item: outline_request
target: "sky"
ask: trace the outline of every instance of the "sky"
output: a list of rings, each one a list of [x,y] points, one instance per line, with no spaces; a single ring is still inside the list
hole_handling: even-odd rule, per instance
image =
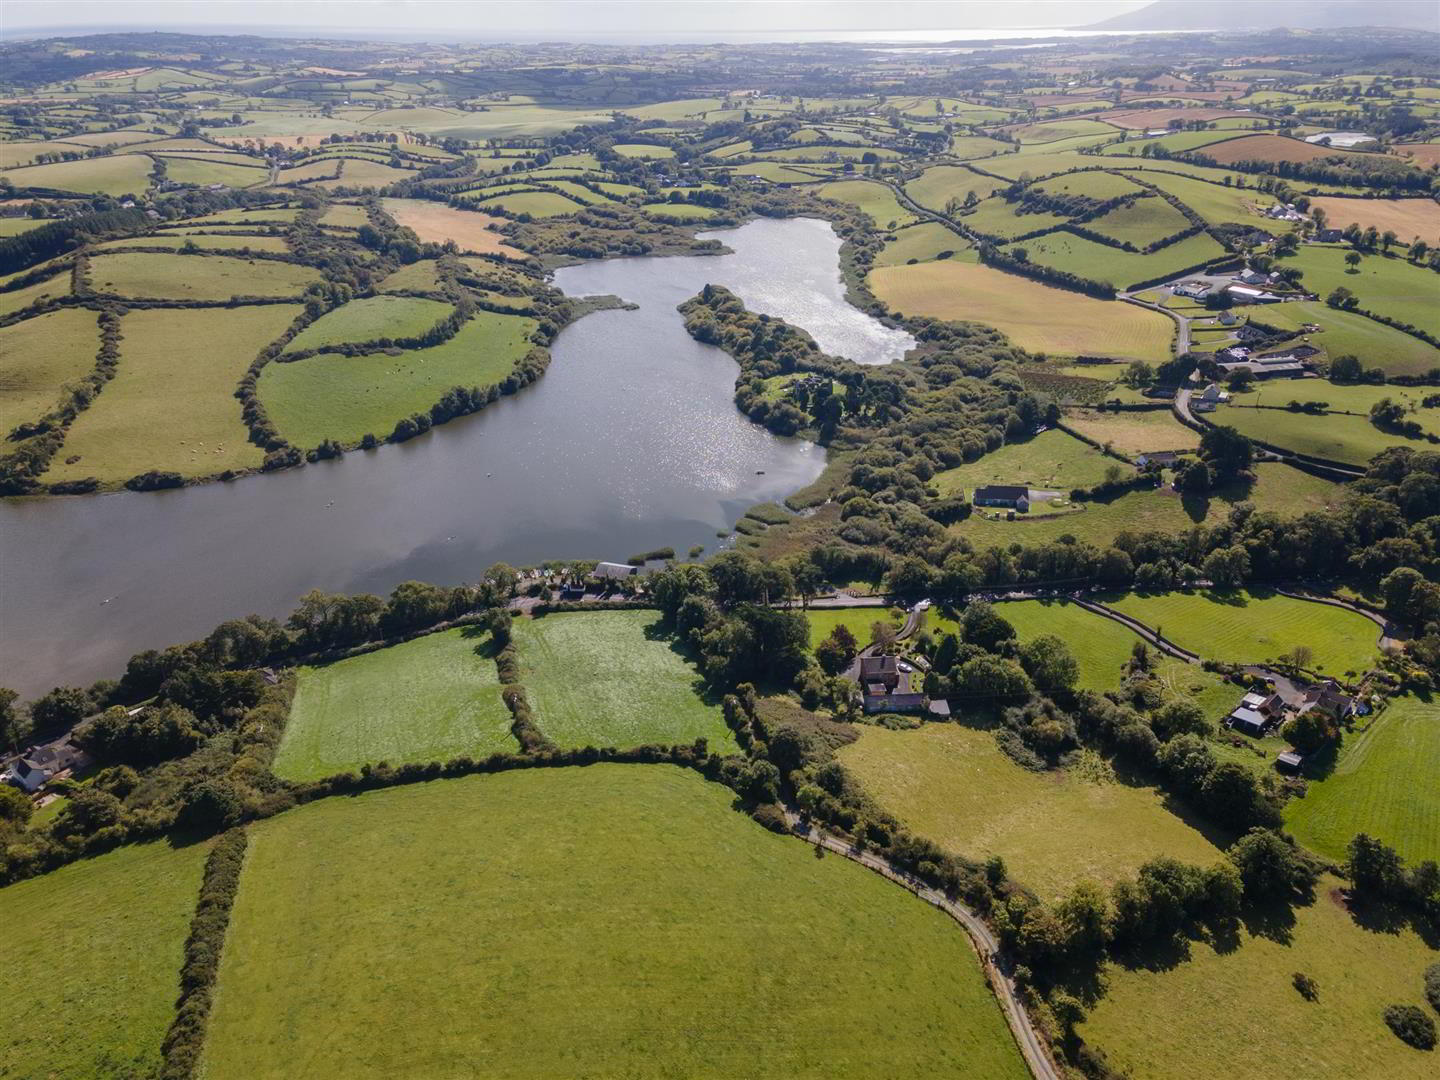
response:
[[[742,38],[801,32],[814,36],[934,30],[980,30],[1077,27],[1145,6],[1148,0],[0,0],[0,27],[6,37],[43,31],[63,34],[96,29],[210,30],[216,32],[379,32],[414,40],[465,37],[548,37],[558,40],[603,37],[683,37],[688,34]]]

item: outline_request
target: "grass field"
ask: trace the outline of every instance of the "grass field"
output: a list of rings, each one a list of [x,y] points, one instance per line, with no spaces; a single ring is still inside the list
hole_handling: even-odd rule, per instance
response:
[[[452,339],[438,346],[401,352],[396,356],[380,353],[354,357],[326,353],[293,362],[270,363],[262,371],[257,390],[278,430],[294,445],[310,447],[329,437],[349,444],[369,433],[382,437],[390,433],[400,419],[430,408],[450,387],[481,387],[501,382],[531,347],[530,336],[537,324],[529,318],[478,311]]]
[[[99,334],[96,312],[72,308],[51,312],[0,329],[0,422],[1,434],[20,423],[36,420],[59,403],[63,385],[93,371],[99,344]]]
[[[339,187],[382,187],[395,182],[413,178],[414,172],[410,170],[395,168],[387,164],[360,158],[345,158],[341,165],[341,174],[338,179],[317,181],[314,186],[327,190]]]
[[[870,273],[869,282],[877,297],[900,313],[982,322],[997,328],[1023,349],[1063,356],[1083,355],[1161,361],[1170,358],[1173,325],[1167,316],[1128,304],[1099,300],[976,264],[968,264],[953,259],[910,266],[880,268]]]
[[[1418,326],[1434,334],[1440,334],[1440,305],[1436,305],[1437,279],[1433,271],[1409,263],[1400,258],[1369,254],[1352,273],[1343,260],[1349,246],[1310,244],[1302,247],[1297,255],[1283,261],[1304,271],[1303,287],[1323,299],[1336,287],[1344,286],[1357,295],[1361,307],[1400,321]]]
[[[998,612],[1015,627],[1019,639],[1023,642],[1047,634],[1053,634],[1064,640],[1077,660],[1079,671],[1078,687],[1102,692],[1116,689],[1122,681],[1122,667],[1129,659],[1138,636],[1120,624],[1065,601],[1016,601],[997,606]]]
[[[5,991],[0,997],[0,1075],[18,1078],[86,1077],[95,1080],[128,1080],[159,1075],[161,1043],[173,1018],[185,940],[199,890],[206,849],[202,844],[173,850],[166,841],[130,846],[0,889],[0,923],[14,935]],[[18,948],[21,937],[33,947]]]
[[[1193,449],[1199,446],[1200,435],[1179,422],[1168,408],[1117,412],[1104,412],[1092,410],[1073,410],[1065,416],[1067,424],[1103,445],[1108,444],[1121,454],[1132,455],[1156,451]]]
[[[822,197],[853,204],[870,217],[882,229],[909,225],[917,220],[913,214],[900,205],[892,191],[883,184],[861,180],[846,180],[825,185],[816,191]]]
[[[1173,195],[1212,225],[1231,222],[1246,223],[1257,223],[1256,205],[1265,206],[1274,205],[1274,197],[1248,189],[1239,189],[1169,171],[1176,163],[1164,162],[1165,171],[1145,169],[1139,175],[1140,179]],[[1184,172],[1184,168],[1176,168],[1176,172]]]
[[[0,294],[0,317],[6,317],[42,300],[67,295],[71,290],[71,275],[66,271],[54,276],[25,287]]]
[[[1436,349],[1413,336],[1352,312],[1339,311],[1318,300],[1269,305],[1259,317],[1261,323],[1298,330],[1305,324],[1321,325],[1322,331],[1304,336],[1307,342],[1323,349],[1328,358],[1351,354],[1361,357],[1366,367],[1379,367],[1389,375],[1423,375],[1437,366]]]
[[[465,754],[478,759],[496,751],[518,751],[518,745],[510,733],[511,715],[501,699],[497,670],[489,650],[489,636],[453,629],[317,668],[301,668],[291,716],[274,766],[277,776],[299,782],[359,768],[362,764],[443,761]]]
[[[1311,199],[1312,209],[1323,209],[1327,216],[1327,227],[1342,229],[1353,223],[1364,229],[1373,226],[1381,232],[1393,230],[1401,243],[1408,244],[1415,236],[1432,243],[1440,233],[1440,205],[1430,198],[1372,199],[1329,197],[1316,197]]]
[[[238,158],[227,158],[223,160],[209,160],[191,157],[166,156],[166,179],[176,183],[202,185],[223,184],[229,187],[242,188],[253,187],[267,183],[270,171],[264,167],[237,164]]]
[[[1054,195],[1073,194],[1104,201],[1123,196],[1142,194],[1143,189],[1132,180],[1116,173],[1089,171],[1062,175],[1043,181],[1037,187],[1047,193]],[[1161,233],[1156,236],[1162,236],[1167,234]]]
[[[1337,677],[1348,671],[1364,671],[1376,658],[1378,627],[1363,616],[1342,609],[1257,590],[1208,591],[1132,594],[1104,598],[1104,604],[1162,632],[1165,637],[1203,657],[1230,662],[1256,663],[1281,656],[1300,643],[1314,650],[1314,668]]]
[[[406,265],[384,278],[376,288],[380,292],[386,292],[410,290],[437,292],[440,287],[437,271],[437,263],[431,259]]]
[[[1059,429],[1051,429],[1026,441],[1008,444],[974,462],[937,473],[931,482],[946,496],[987,484],[1022,484],[1039,489],[1053,489],[1068,493],[1072,488],[1093,486],[1103,481],[1109,467],[1114,466],[1131,476],[1134,470]]]
[[[413,297],[391,296],[377,296],[353,300],[325,314],[296,336],[286,348],[287,353],[348,343],[365,343],[387,338],[391,340],[417,337],[454,313],[451,305],[437,301]]]
[[[648,144],[616,144],[612,147],[616,153],[624,157],[648,160],[671,159],[675,157],[675,151],[671,147]]]
[[[503,194],[478,200],[474,204],[477,208],[498,207],[516,215],[527,214],[535,218],[545,218],[576,213],[582,208],[580,204],[560,194],[543,191],[523,191],[509,194]]]
[[[1357,465],[1364,465],[1388,446],[1404,445],[1423,450],[1429,450],[1429,444],[1385,432],[1371,423],[1368,417],[1336,414],[1312,415],[1280,409],[1255,409],[1224,407],[1208,417],[1216,423],[1233,427],[1242,434],[1297,452]],[[1431,409],[1412,419],[1427,418],[1434,422],[1436,410]]]
[[[369,215],[363,206],[339,203],[333,203],[326,210],[319,223],[325,226],[353,228],[359,228],[369,223]],[[402,200],[390,200],[398,202]]]
[[[649,216],[661,220],[667,220],[685,223],[703,220],[715,216],[716,211],[712,208],[690,203],[653,202],[642,205],[640,209]]]
[[[246,248],[256,251],[271,253],[285,253],[290,250],[284,238],[260,235],[212,235],[194,233],[181,235],[150,235],[126,238],[98,245],[95,251],[106,252],[145,247],[164,247],[179,249],[190,243],[204,251],[235,251]]]
[[[1342,860],[1351,837],[1363,831],[1394,847],[1407,861],[1440,860],[1440,788],[1433,781],[1440,764],[1440,708],[1433,696],[1427,699],[1412,695],[1398,698],[1358,733],[1346,733],[1332,772],[1311,781],[1304,799],[1291,799],[1285,806],[1286,825],[1300,843],[1331,859]]]
[[[382,207],[400,225],[413,229],[423,242],[442,243],[453,238],[462,250],[483,254],[498,254],[517,259],[526,257],[524,253],[505,244],[504,238],[494,229],[505,223],[503,219],[475,211],[454,208],[441,203],[425,200],[387,198],[382,201]]]
[[[116,376],[72,424],[64,444],[44,478],[50,482],[96,477],[106,486],[114,486],[150,469],[173,470],[185,476],[208,476],[230,469],[258,467],[265,452],[250,441],[233,390],[250,362],[265,344],[279,335],[299,313],[299,306],[285,304],[229,309],[154,309],[133,311],[122,319],[121,357]]]
[[[1151,967],[1109,968],[1107,993],[1078,1031],[1136,1080],[1221,1076],[1357,1077],[1414,1080],[1433,1076],[1434,1056],[1410,1048],[1395,1038],[1382,1019],[1383,1008],[1395,1002],[1421,1002],[1424,969],[1440,957],[1412,931],[1376,932],[1363,928],[1332,895],[1342,883],[1332,877],[1323,877],[1314,904],[1296,910],[1294,926],[1271,932],[1241,927],[1238,947],[1191,944],[1188,958],[1173,966],[1163,960]],[[1318,1000],[1309,1003],[1291,985],[1295,972],[1307,974],[1319,984]]]
[[[966,226],[985,235],[1003,238],[1011,238],[1064,224],[1069,218],[1049,212],[1019,213],[1021,203],[1010,204],[997,195],[983,201],[972,211],[963,216],[962,221]]]
[[[968,248],[970,242],[945,226],[932,222],[924,222],[900,229],[890,235],[891,241],[876,255],[875,266],[888,266],[929,261],[946,252],[958,252]]]
[[[1113,500],[1084,503],[1078,512],[1016,521],[993,521],[978,514],[950,528],[978,545],[1047,542],[1068,535],[1105,547],[1122,531],[1179,532],[1201,523],[1219,524],[1237,502],[1250,501],[1259,509],[1287,515],[1334,508],[1340,500],[1342,486],[1279,463],[1261,463],[1256,470],[1258,481],[1252,485],[1228,489],[1203,498],[1183,497],[1166,490],[1131,492]]]
[[[151,160],[141,155],[115,155],[11,169],[3,173],[17,188],[36,187],[86,194],[98,194],[114,196],[144,194],[150,183]]]
[[[136,252],[98,255],[91,260],[91,281],[95,291],[137,298],[226,300],[233,296],[283,297],[297,295],[308,285],[319,280],[319,274],[313,268],[276,261],[254,260],[225,256],[176,255]]]
[[[673,644],[657,636],[658,614],[644,610],[553,614],[537,619],[516,620],[515,631],[524,683],[540,729],[561,747],[691,743],[703,735],[716,753],[734,752],[737,747],[717,705],[702,698],[699,674]]]
[[[898,610],[877,606],[870,607],[809,609],[805,613],[810,629],[810,643],[812,648],[830,636],[836,627],[842,625],[847,627],[862,647],[872,642],[872,627],[877,622],[886,622],[898,631],[904,620],[904,614]]]
[[[1165,808],[1163,795],[1154,789],[1084,778],[1070,771],[1029,772],[999,750],[992,731],[959,723],[926,725],[919,730],[897,731],[875,727],[865,728],[858,741],[839,750],[840,759],[878,803],[918,834],[957,854],[975,858],[1001,855],[1013,877],[1042,896],[1056,896],[1083,878],[1105,883],[1129,874],[1150,857],[1168,855],[1205,866],[1220,860],[1220,852],[1205,836]]]
[[[1126,207],[1122,207],[1086,224],[1086,228],[1121,242],[1129,242],[1142,249],[1148,244],[1177,233],[1189,227],[1189,220],[1171,205],[1158,197],[1151,196],[1139,199]]]
[[[1128,253],[1064,231],[1023,241],[1014,246],[1025,248],[1032,262],[1082,276],[1110,282],[1120,288],[1128,288],[1187,270],[1223,256],[1225,250],[1207,234],[1201,233],[1161,248],[1150,254]],[[1150,234],[1148,240],[1157,240],[1177,230]]]
[[[442,781],[317,803],[257,824],[228,936],[203,1068],[209,1080],[337,1076],[640,1077],[954,1075],[986,1080],[1022,1080],[1027,1074],[963,933],[946,917],[847,859],[816,859],[806,845],[767,832],[729,807],[734,793],[670,766],[597,765]],[[836,1002],[844,1000],[845,1022],[835,1023]]]
[[[942,212],[952,197],[963,201],[972,191],[978,198],[984,198],[1007,183],[958,166],[940,165],[926,170],[917,178],[904,185],[906,194],[919,205]]]

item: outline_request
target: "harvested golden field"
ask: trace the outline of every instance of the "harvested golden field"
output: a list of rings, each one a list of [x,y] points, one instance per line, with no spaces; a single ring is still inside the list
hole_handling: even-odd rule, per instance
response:
[[[1064,356],[1095,356],[1162,361],[1169,358],[1173,327],[1168,317],[1128,304],[1098,300],[983,266],[951,260],[875,269],[868,282],[878,298],[899,312],[947,319],[976,321],[999,328],[1016,344],[1029,350]]]
[[[503,237],[492,227],[504,224],[503,219],[476,211],[460,210],[432,201],[389,198],[382,200],[383,209],[402,226],[413,229],[422,241],[440,243],[453,239],[463,250],[483,254],[498,254],[509,258],[522,259],[527,257],[524,253],[506,244]]]
[[[1066,423],[1082,434],[1102,444],[1108,444],[1123,455],[1170,450],[1189,450],[1199,446],[1199,434],[1179,422],[1167,408],[1141,411],[1103,412],[1092,410],[1075,410],[1066,416]]]
[[[1423,167],[1440,164],[1440,143],[1421,143],[1419,144],[1402,144],[1393,148],[1397,155],[1410,158],[1413,162]]]
[[[1197,151],[1223,165],[1243,161],[1279,162],[1284,161],[1301,163],[1351,153],[1337,148],[1308,143],[1301,140],[1273,134],[1258,134],[1214,144]]]
[[[1311,207],[1325,210],[1328,227],[1343,228],[1353,223],[1363,228],[1374,227],[1382,232],[1393,230],[1401,242],[1407,243],[1416,236],[1432,244],[1440,237],[1440,204],[1429,198],[1385,199],[1371,199],[1336,197],[1311,197]]]

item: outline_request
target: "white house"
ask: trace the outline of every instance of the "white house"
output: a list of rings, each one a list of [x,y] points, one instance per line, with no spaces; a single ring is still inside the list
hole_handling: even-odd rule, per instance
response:
[[[46,771],[22,757],[13,762],[2,778],[5,782],[27,793],[34,793],[48,781],[49,777]]]

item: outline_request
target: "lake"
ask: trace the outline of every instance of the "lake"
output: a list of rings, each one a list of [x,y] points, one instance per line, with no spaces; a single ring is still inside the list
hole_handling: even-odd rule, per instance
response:
[[[545,377],[518,394],[411,441],[279,473],[159,493],[0,501],[0,682],[28,696],[119,674],[132,653],[201,637],[222,620],[251,613],[283,617],[306,590],[386,593],[401,580],[463,583],[497,560],[523,565],[564,558],[620,559],[663,546],[714,545],[745,509],[758,502],[781,499],[814,480],[824,467],[825,450],[800,440],[780,438],[749,422],[732,404],[737,364],[720,350],[691,340],[675,307],[709,283],[727,285],[752,307],[804,327],[827,350],[871,365],[897,359],[914,341],[847,304],[838,272],[839,239],[822,220],[761,220],[715,235],[734,251],[723,256],[619,259],[560,269],[554,282],[569,295],[616,294],[640,308],[596,312],[565,328],[552,345],[553,361]]]

